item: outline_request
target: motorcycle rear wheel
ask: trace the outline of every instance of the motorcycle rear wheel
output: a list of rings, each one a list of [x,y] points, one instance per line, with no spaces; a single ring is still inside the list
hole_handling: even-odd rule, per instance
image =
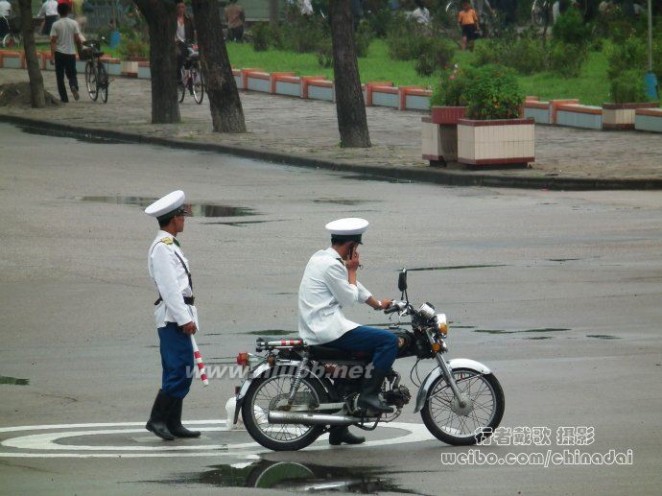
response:
[[[324,432],[324,426],[320,425],[285,424],[275,424],[267,422],[269,410],[277,406],[286,403],[295,375],[294,369],[289,368],[281,371],[275,371],[267,377],[255,379],[247,392],[242,408],[242,415],[246,429],[254,440],[266,448],[276,451],[293,451],[302,449],[313,443]],[[327,402],[327,393],[319,382],[313,378],[303,377],[296,393],[295,404],[317,404]]]
[[[462,408],[458,405],[453,392],[443,376],[438,377],[430,388],[421,415],[425,425],[436,438],[450,445],[473,445],[490,436],[499,425],[503,416],[505,408],[505,396],[499,382],[493,374],[484,375],[477,371],[466,369],[455,369],[452,373],[459,389],[469,400],[469,405]]]

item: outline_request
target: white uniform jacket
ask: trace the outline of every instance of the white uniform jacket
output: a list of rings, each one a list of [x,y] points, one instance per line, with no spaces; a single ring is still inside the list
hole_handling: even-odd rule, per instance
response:
[[[179,326],[192,321],[197,322],[197,313],[195,307],[184,303],[184,297],[192,297],[192,290],[186,270],[190,272],[188,260],[184,256],[172,235],[164,231],[159,231],[148,252],[148,271],[162,300],[156,307],[154,312],[157,328],[165,326],[167,322],[176,322]]]
[[[348,283],[348,272],[339,255],[332,247],[327,249],[318,251],[312,256],[307,265],[300,285],[298,306],[299,314],[299,334],[308,344],[317,345],[330,342],[338,338],[348,331],[361,325],[351,321],[344,316],[342,308],[350,306],[358,302],[365,302],[372,294],[357,281],[356,286]]]

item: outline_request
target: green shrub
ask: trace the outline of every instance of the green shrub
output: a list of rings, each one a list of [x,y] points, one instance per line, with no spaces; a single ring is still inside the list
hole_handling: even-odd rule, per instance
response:
[[[355,33],[355,41],[356,53],[357,57],[364,58],[368,56],[369,47],[374,37],[374,34],[371,27],[369,23],[365,22],[361,22],[358,27]]]
[[[521,74],[530,74],[544,70],[546,63],[546,54],[541,39],[530,37],[520,37],[511,44],[507,49],[503,51],[503,59],[501,63],[516,70]]]
[[[467,89],[472,85],[472,81],[475,76],[475,69],[471,68],[460,68],[456,66],[453,70],[446,70],[442,72],[439,82],[434,88],[433,93],[430,100],[430,104],[436,106],[467,106]]]
[[[502,64],[504,57],[503,53],[504,49],[504,45],[497,39],[480,39],[475,42],[473,54],[476,66],[491,64]]]
[[[584,23],[579,9],[571,8],[562,14],[554,24],[552,28],[552,32],[553,38],[557,41],[573,45],[588,45],[591,39],[591,35],[592,25]]]
[[[483,120],[494,119],[507,119],[518,118],[524,101],[524,94],[519,85],[515,72],[511,69],[503,66],[493,65],[488,65],[477,69],[472,75],[465,92],[468,105],[467,116],[471,119]]]
[[[269,47],[271,35],[271,31],[268,23],[261,22],[251,25],[251,33],[253,48],[256,52],[266,51]]]
[[[430,76],[436,71],[448,68],[452,63],[453,58],[455,54],[455,46],[450,42],[442,39],[434,38],[422,38],[419,48],[419,54],[415,65],[415,69],[418,74],[422,76]]]
[[[386,41],[390,58],[396,60],[409,60],[416,59],[420,52],[421,45],[425,43],[426,38],[417,28],[414,22],[409,21],[403,15],[398,14],[395,18],[387,34]]]
[[[610,45],[606,52],[608,63],[608,70],[607,75],[610,80],[617,78],[622,73],[627,70],[636,69],[643,71],[647,69],[647,48],[645,40],[637,37],[629,37],[620,43]]]
[[[645,88],[643,71],[633,69],[621,72],[618,76],[610,80],[610,92],[611,98],[614,103],[625,103],[644,102],[648,101]]]
[[[554,41],[549,45],[548,58],[548,66],[550,71],[567,78],[579,77],[582,67],[588,56],[588,50],[586,46],[580,45],[570,44],[558,41]]]

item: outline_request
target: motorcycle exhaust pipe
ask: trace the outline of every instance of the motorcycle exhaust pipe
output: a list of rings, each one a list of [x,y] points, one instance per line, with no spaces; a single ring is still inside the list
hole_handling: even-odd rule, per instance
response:
[[[268,418],[269,423],[280,424],[297,424],[320,425],[350,425],[358,422],[362,420],[367,421],[375,421],[379,419],[375,418],[368,418],[362,419],[358,417],[343,415],[338,415],[302,412],[269,411]]]

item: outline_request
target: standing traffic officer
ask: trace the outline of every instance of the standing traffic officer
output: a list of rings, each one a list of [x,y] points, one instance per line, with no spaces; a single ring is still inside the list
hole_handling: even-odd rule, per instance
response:
[[[190,215],[185,205],[185,193],[179,190],[171,193],[153,203],[145,209],[145,213],[158,219],[160,229],[150,247],[148,254],[148,270],[158,292],[158,298],[155,303],[155,317],[158,330],[162,368],[162,385],[156,397],[146,429],[165,440],[172,440],[176,437],[199,437],[201,432],[190,431],[182,426],[181,422],[183,398],[189,393],[194,367],[193,345],[190,336],[197,331],[197,311],[194,305],[193,286],[188,260],[184,256],[176,236],[183,231],[186,216]]]

